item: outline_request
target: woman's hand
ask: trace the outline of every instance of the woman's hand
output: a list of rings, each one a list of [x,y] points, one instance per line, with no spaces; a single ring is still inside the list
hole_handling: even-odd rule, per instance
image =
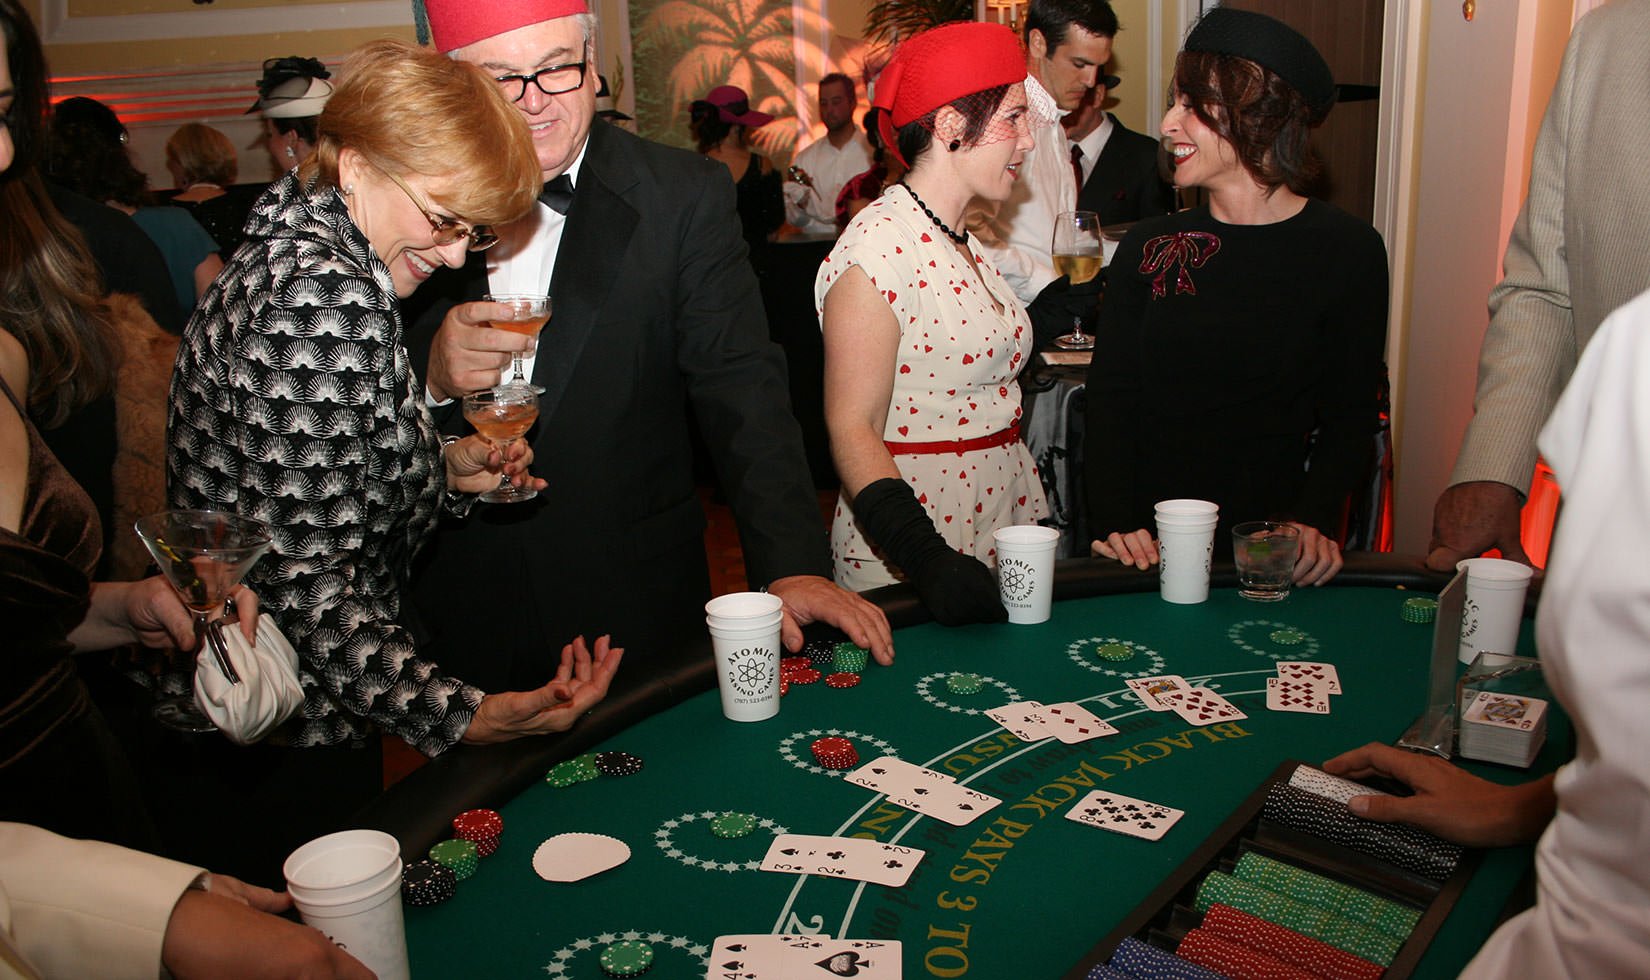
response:
[[[1342,569],[1344,562],[1338,543],[1333,539],[1322,534],[1314,528],[1299,522],[1287,522],[1300,531],[1299,551],[1292,579],[1296,585],[1309,586],[1324,585]]]
[[[91,607],[85,618],[68,637],[78,651],[104,650],[134,642],[150,648],[189,651],[196,645],[192,615],[166,579],[158,575],[135,582],[97,582],[92,585]],[[239,627],[250,643],[255,645],[259,605],[257,594],[241,584],[229,593],[238,611]]]
[[[1138,569],[1144,571],[1159,563],[1160,557],[1156,543],[1146,529],[1126,533],[1112,532],[1103,540],[1094,540],[1091,545],[1091,555],[1115,560],[1123,564],[1132,564]]]
[[[547,481],[531,476],[526,472],[535,454],[525,440],[518,440],[510,445],[507,457],[475,433],[445,447],[444,455],[449,488],[467,493],[481,493],[498,486],[500,472],[509,477],[513,486],[541,490],[547,487]]]
[[[559,671],[546,685],[534,691],[493,694],[484,698],[463,738],[464,743],[483,744],[507,741],[525,736],[565,731],[605,697],[623,654],[622,648],[610,647],[609,637],[604,635],[596,640],[593,658],[581,636],[563,648]]]

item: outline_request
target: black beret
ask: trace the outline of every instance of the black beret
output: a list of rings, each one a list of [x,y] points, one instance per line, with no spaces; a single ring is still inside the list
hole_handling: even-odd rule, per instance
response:
[[[1335,102],[1336,87],[1329,67],[1312,43],[1294,29],[1267,15],[1222,6],[1207,11],[1188,35],[1184,45],[1186,51],[1232,55],[1252,61],[1272,71],[1300,92],[1310,107],[1321,117]]]

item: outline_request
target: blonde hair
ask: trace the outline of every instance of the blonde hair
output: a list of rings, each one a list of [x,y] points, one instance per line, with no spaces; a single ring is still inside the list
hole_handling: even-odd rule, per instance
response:
[[[345,147],[359,153],[373,166],[398,178],[417,173],[445,184],[434,199],[456,216],[473,224],[503,224],[521,217],[533,207],[541,188],[540,169],[525,119],[502,95],[496,83],[477,67],[450,59],[434,50],[387,39],[367,42],[351,54],[340,70],[341,79],[319,119],[316,152],[298,168],[300,179],[319,188],[339,186],[339,154]]]
[[[168,166],[175,166],[183,185],[202,182],[226,186],[234,183],[238,174],[236,148],[226,135],[214,128],[200,123],[191,122],[181,125],[168,139],[165,145],[165,155]]]

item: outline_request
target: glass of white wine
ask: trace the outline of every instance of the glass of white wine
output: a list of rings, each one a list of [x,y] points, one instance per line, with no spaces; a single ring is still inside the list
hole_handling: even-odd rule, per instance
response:
[[[1061,212],[1057,217],[1052,244],[1053,263],[1057,273],[1068,277],[1073,286],[1088,282],[1098,275],[1103,265],[1100,224],[1097,213],[1087,211]],[[1073,317],[1073,331],[1055,339],[1054,343],[1061,348],[1075,350],[1091,350],[1094,346],[1094,338],[1083,331],[1080,317]]]

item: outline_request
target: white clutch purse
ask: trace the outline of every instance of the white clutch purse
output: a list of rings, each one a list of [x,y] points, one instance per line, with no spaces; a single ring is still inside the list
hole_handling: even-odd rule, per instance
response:
[[[240,684],[229,682],[211,649],[210,636],[197,653],[194,687],[196,703],[229,740],[242,746],[257,742],[298,711],[304,698],[299,680],[297,654],[268,613],[259,616],[256,648],[252,647],[236,624],[223,624],[220,633],[229,659],[240,678]]]

